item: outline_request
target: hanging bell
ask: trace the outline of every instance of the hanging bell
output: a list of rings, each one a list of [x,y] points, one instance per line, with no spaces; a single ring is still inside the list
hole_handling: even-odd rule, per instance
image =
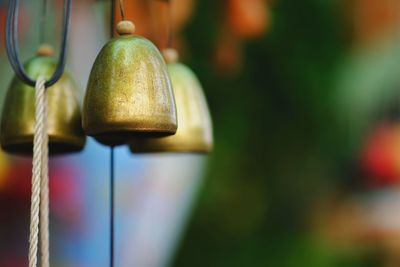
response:
[[[149,40],[133,34],[135,27],[131,21],[121,21],[117,27],[117,32],[120,36],[112,39],[103,47],[96,59],[90,74],[83,109],[83,128],[87,135],[93,136],[98,142],[111,146],[125,144],[133,137],[165,136],[175,134],[177,127],[177,123],[174,98],[172,88],[165,63],[159,51]]]
[[[83,149],[86,139],[81,126],[81,116],[79,103],[77,97],[77,91],[75,83],[68,73],[64,73],[61,77],[59,81],[47,89],[48,105],[48,127],[47,131],[49,138],[49,153],[54,155],[79,151]],[[0,139],[1,147],[7,152],[14,154],[24,154],[31,155],[33,150],[33,139],[35,124],[35,89],[14,77],[8,90],[5,100],[1,121],[1,128]],[[40,75],[44,75],[48,79],[53,73],[57,65],[50,56],[53,52],[44,46],[39,49],[38,56],[31,59],[25,64],[25,68],[29,76],[35,79]]]
[[[145,138],[141,139],[137,138],[131,140],[130,149],[133,153],[174,152],[186,152],[207,153],[212,150],[213,144],[212,124],[210,115],[206,100],[201,86],[195,74],[186,66],[180,63],[177,63],[178,55],[176,51],[172,49],[167,49],[162,52],[168,64],[168,69],[172,82],[176,102],[179,127],[175,135],[161,138]]]

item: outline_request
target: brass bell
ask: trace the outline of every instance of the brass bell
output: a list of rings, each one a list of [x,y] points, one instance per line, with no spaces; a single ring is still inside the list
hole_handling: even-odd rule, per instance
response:
[[[83,149],[86,139],[81,126],[81,116],[79,103],[77,97],[77,91],[75,83],[68,73],[64,73],[61,77],[59,81],[47,89],[48,103],[48,118],[49,154],[59,154],[79,151]],[[35,123],[35,88],[25,84],[16,77],[14,77],[8,90],[5,100],[1,121],[1,128],[0,139],[1,147],[7,152],[17,154],[32,154],[33,144],[33,138]],[[38,52],[38,56],[31,59],[24,65],[28,75],[34,79],[40,75],[44,75],[47,79],[52,75],[57,65],[50,56],[50,52],[45,49]]]
[[[148,40],[134,34],[134,24],[129,21],[121,21],[117,27],[117,31],[120,36],[112,39],[103,47],[96,59],[91,71],[87,87],[83,111],[83,128],[87,135],[93,136],[99,142],[111,146],[125,144],[133,137],[164,136],[175,134],[177,127],[177,123],[174,98],[171,84],[165,63],[158,49]]]
[[[175,135],[161,138],[136,138],[131,141],[130,146],[131,153],[173,152],[188,152],[207,153],[212,150],[213,144],[212,123],[207,103],[201,86],[195,74],[185,65],[176,62],[178,57],[176,51],[172,49],[166,49],[163,53],[165,58],[168,63],[168,69],[172,82],[177,108],[177,115],[179,126]]]

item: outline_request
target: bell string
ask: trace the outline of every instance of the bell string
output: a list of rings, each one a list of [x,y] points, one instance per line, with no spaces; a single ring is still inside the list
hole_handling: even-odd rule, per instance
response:
[[[110,149],[110,267],[114,267],[114,235],[115,231],[114,229],[115,215],[114,217],[115,211],[114,213],[115,207],[115,157],[115,153],[114,146],[111,146]]]
[[[46,41],[46,32],[45,34],[46,26],[47,9],[48,5],[47,0],[43,0],[42,6],[42,10],[40,22],[39,37],[39,43],[40,45],[45,43]]]
[[[165,39],[161,39],[163,40],[160,42],[164,42],[166,43],[159,45],[161,46],[165,46],[162,48],[171,48],[173,47],[174,37],[173,17],[173,11],[172,4],[172,0],[156,0],[163,3],[165,3],[167,12],[166,17],[166,32]],[[151,15],[154,17],[154,14]],[[155,29],[152,30],[155,31]]]
[[[167,44],[167,48],[172,48],[173,46],[174,37],[173,20],[173,15],[172,0],[166,0],[166,2],[168,6],[168,31]]]
[[[123,0],[119,0],[119,7],[122,21],[123,20],[125,20],[125,13]]]
[[[115,222],[114,213],[115,205],[114,196],[115,174],[114,170],[115,164],[115,155],[114,146],[110,146],[110,190],[109,188],[110,193],[110,218],[109,216],[110,224],[110,228],[109,232],[110,240],[110,245],[109,249],[110,249],[109,263],[110,267],[114,267],[114,231],[115,233],[114,226],[114,220]],[[115,23],[115,0],[111,0],[111,28],[110,26],[111,39],[114,35]],[[120,0],[119,4],[120,6],[121,16],[124,20],[124,16],[123,5],[122,0]]]
[[[115,29],[115,0],[111,0],[110,3],[111,7],[110,8],[111,11],[110,16],[110,38],[112,38],[114,37]]]

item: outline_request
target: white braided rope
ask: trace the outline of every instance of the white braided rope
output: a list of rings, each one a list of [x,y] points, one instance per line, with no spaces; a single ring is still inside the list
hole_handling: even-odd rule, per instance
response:
[[[42,219],[41,230],[41,241],[42,249],[41,253],[42,259],[42,266],[48,266],[49,258],[48,212],[48,169],[47,165],[48,161],[48,147],[47,124],[47,101],[45,89],[45,79],[41,75],[37,80],[35,88],[35,126],[33,150],[32,183],[31,210],[30,226],[29,249],[29,267],[37,267],[38,236],[39,232],[39,225],[40,219]]]
[[[48,136],[47,132],[48,126],[48,104],[46,91],[43,95],[43,127],[44,129],[42,133],[43,138],[42,147],[42,164],[41,187],[41,191],[40,214],[40,231],[41,253],[41,267],[50,267],[49,256],[49,247],[50,243],[49,238],[49,184],[48,161]],[[45,91],[44,82],[43,83],[43,91]]]

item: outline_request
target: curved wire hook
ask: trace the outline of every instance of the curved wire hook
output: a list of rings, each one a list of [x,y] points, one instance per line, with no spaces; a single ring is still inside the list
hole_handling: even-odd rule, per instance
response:
[[[5,31],[6,33],[5,39],[6,41],[6,49],[8,58],[11,65],[15,72],[16,72],[17,76],[21,76],[21,73],[19,68],[14,59],[15,57],[15,52],[11,36],[12,34],[12,30],[11,30],[14,25],[12,23],[14,15],[13,14],[15,3],[14,1],[9,1],[9,6],[7,14],[6,27]]]
[[[33,86],[36,84],[36,81],[32,79],[27,75],[25,70],[18,57],[19,46],[18,45],[18,26],[19,0],[9,0],[9,4],[6,25],[6,47],[7,53],[10,63],[18,78],[28,85]],[[64,72],[66,55],[66,46],[70,23],[70,17],[72,2],[72,0],[64,0],[63,21],[63,25],[61,45],[60,51],[59,58],[55,71],[51,77],[45,84],[46,88],[47,88],[56,83]]]

